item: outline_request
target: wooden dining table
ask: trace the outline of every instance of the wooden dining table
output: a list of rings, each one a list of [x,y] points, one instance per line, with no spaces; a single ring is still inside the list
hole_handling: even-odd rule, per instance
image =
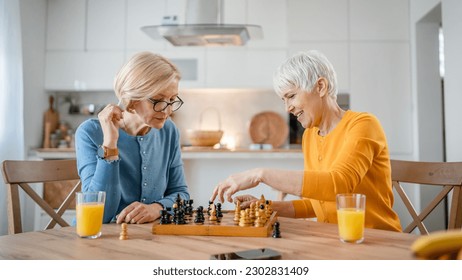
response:
[[[74,227],[68,227],[9,235],[0,236],[0,259],[19,260],[28,260],[32,259],[45,260],[149,260],[155,259],[166,260],[205,260],[210,259],[211,255],[252,249],[269,248],[279,252],[282,260],[343,260],[347,259],[358,260],[394,260],[415,259],[410,248],[411,244],[417,239],[417,235],[373,229],[366,229],[364,242],[360,244],[351,244],[343,243],[339,240],[337,225],[316,222],[303,219],[295,219],[278,217],[280,225],[281,238],[265,237],[202,236],[194,235],[157,235],[152,233],[152,223],[144,224],[128,224],[128,240],[120,240],[121,225],[112,223],[103,225],[101,237],[96,239],[87,239],[78,237]]]

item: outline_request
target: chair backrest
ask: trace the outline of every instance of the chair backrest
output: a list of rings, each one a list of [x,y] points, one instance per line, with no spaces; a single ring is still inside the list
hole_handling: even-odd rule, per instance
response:
[[[21,211],[19,195],[19,187],[21,187],[27,195],[47,213],[52,218],[45,229],[53,228],[57,224],[63,227],[70,225],[61,217],[75,198],[75,194],[80,188],[80,179],[77,172],[76,159],[70,160],[47,160],[43,161],[21,160],[5,160],[2,164],[2,173],[7,189],[7,200],[8,230],[9,234],[22,233]],[[63,181],[78,180],[77,184],[72,188],[57,210],[55,210],[28,184],[33,183],[42,183]],[[60,184],[56,184],[57,189]]]
[[[423,222],[423,221],[440,203],[445,197],[449,198],[452,191],[452,197],[449,210],[448,229],[460,229],[462,225],[462,162],[419,162],[413,161],[391,160],[391,168],[392,182],[394,187],[404,203],[413,220],[403,231],[409,233],[417,227],[421,234],[428,234],[428,231]],[[437,187],[441,190],[418,214],[415,209],[400,183],[407,183],[428,185]]]

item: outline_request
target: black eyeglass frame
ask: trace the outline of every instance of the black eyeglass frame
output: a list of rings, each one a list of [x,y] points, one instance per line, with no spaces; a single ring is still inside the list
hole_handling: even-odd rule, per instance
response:
[[[172,102],[168,102],[163,100],[157,100],[150,98],[146,99],[153,104],[153,110],[157,112],[161,112],[165,110],[168,106],[172,106],[172,112],[174,112],[181,108],[181,107],[184,103],[184,101],[178,96],[175,98],[179,99]],[[166,105],[160,110],[156,110],[156,106],[160,103],[164,103]],[[175,109],[174,104],[178,104],[179,102],[178,108]]]

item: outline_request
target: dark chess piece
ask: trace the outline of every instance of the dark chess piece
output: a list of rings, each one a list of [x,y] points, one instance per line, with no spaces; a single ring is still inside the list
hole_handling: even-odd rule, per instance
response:
[[[185,217],[185,213],[183,208],[177,208],[176,213],[176,215],[175,224],[179,225],[184,224],[186,224]]]
[[[280,225],[278,221],[276,221],[273,226],[273,230],[272,235],[273,238],[281,238],[280,227]]]
[[[222,210],[221,209],[221,205],[222,207],[221,203],[218,202],[216,205],[217,213],[217,218],[222,218],[223,216]]]
[[[181,198],[179,192],[177,195],[176,201],[175,201],[178,207],[178,208],[182,208],[184,206],[183,204],[183,200]]]
[[[179,211],[178,206],[175,202],[173,205],[173,218],[172,222],[176,224],[177,224],[178,218],[178,213]]]
[[[199,224],[203,224],[205,220],[203,211],[203,207],[201,206],[199,206],[196,211],[196,216],[194,222],[194,223]]]
[[[164,210],[160,210],[161,217],[160,220],[160,224],[170,224],[171,222],[171,214],[167,212],[169,211],[162,209]]]
[[[185,215],[190,216],[192,216],[193,212],[193,200],[191,199],[187,201],[185,208]]]

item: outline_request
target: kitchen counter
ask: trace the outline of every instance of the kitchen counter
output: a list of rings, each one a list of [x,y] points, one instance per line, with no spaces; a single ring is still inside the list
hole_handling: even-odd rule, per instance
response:
[[[265,159],[291,158],[295,159],[299,159],[303,158],[302,151],[299,149],[281,149],[261,150],[239,149],[232,150],[226,149],[221,149],[189,147],[184,147],[182,150],[182,158],[185,159],[248,159],[252,158]],[[75,149],[71,148],[66,148],[54,149],[48,148],[50,149],[39,149],[33,150],[31,156],[42,159],[61,159],[76,158]]]

